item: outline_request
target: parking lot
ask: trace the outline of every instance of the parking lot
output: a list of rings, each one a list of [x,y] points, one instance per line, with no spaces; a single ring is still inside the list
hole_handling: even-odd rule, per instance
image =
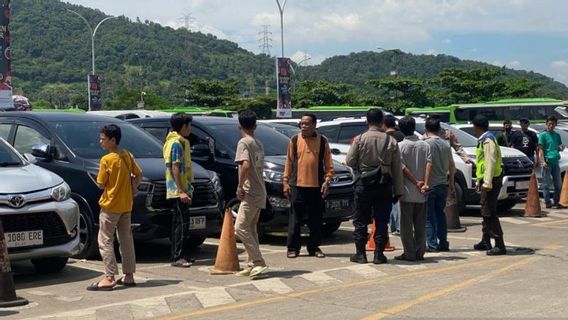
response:
[[[285,234],[270,234],[263,239],[261,247],[271,271],[266,279],[252,280],[231,275],[209,276],[209,269],[214,263],[217,239],[209,238],[203,246],[193,253],[197,263],[189,269],[171,268],[168,263],[169,244],[166,240],[137,244],[137,288],[120,287],[110,292],[89,292],[84,289],[102,275],[103,267],[100,260],[72,260],[61,273],[45,276],[34,274],[30,264],[20,263],[13,265],[17,294],[31,300],[28,306],[0,310],[0,315],[10,319],[140,319],[158,317],[169,319],[202,318],[215,319],[237,319],[264,318],[295,319],[302,317],[317,319],[342,317],[348,319],[396,317],[498,318],[539,317],[564,317],[567,311],[564,292],[568,282],[565,276],[565,268],[568,251],[568,210],[548,210],[543,218],[522,218],[523,203],[501,217],[509,254],[503,257],[488,257],[483,252],[473,251],[472,246],[480,237],[481,219],[476,208],[469,209],[461,221],[467,232],[449,234],[451,252],[428,253],[423,263],[400,262],[391,258],[401,253],[400,239],[393,235],[392,244],[398,249],[387,254],[389,261],[388,265],[356,264],[347,261],[354,250],[351,234],[351,222],[345,222],[333,236],[325,239],[322,248],[328,255],[325,259],[310,258],[305,251],[296,259],[286,259]],[[241,264],[246,257],[242,246],[238,244]]]

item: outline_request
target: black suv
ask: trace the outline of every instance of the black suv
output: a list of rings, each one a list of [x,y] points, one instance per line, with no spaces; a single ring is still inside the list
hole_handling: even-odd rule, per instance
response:
[[[238,207],[238,201],[235,197],[235,193],[238,182],[237,166],[234,161],[236,146],[241,137],[237,119],[217,117],[194,117],[190,139],[192,151],[192,159],[210,170],[217,172],[220,176],[226,200],[235,215]],[[267,189],[267,208],[261,213],[261,231],[280,231],[289,224],[290,201],[284,197],[282,191],[282,179],[289,138],[259,122],[255,135],[263,144],[265,152],[264,178]],[[338,229],[342,221],[347,221],[352,214],[354,205],[353,194],[353,175],[348,168],[335,161],[334,166],[336,175],[331,184],[329,194],[325,201],[324,221],[323,230],[324,234],[331,234]],[[163,141],[170,129],[169,117],[154,117],[156,118],[133,119],[128,121],[149,132],[159,139]]]
[[[30,153],[36,157],[39,165],[61,176],[70,185],[72,192],[71,196],[80,206],[80,225],[81,247],[78,257],[89,257],[97,251],[96,236],[98,230],[99,200],[101,193],[95,182],[100,158],[106,152],[99,146],[99,131],[105,125],[113,123],[119,126],[123,132],[120,146],[131,152],[141,167],[144,174],[143,181],[135,198],[132,219],[134,240],[145,240],[168,237],[170,233],[171,223],[171,210],[166,203],[165,170],[163,160],[161,143],[151,135],[133,125],[117,119],[96,115],[55,112],[0,112],[0,136],[10,143],[21,153]],[[194,184],[195,190],[189,226],[190,232],[186,240],[189,246],[201,245],[208,235],[219,233],[221,212],[224,206],[221,184],[216,174],[194,163],[193,168],[195,179]]]

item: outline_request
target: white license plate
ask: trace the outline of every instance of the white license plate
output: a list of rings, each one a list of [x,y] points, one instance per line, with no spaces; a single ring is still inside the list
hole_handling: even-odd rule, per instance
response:
[[[350,205],[350,200],[348,199],[334,199],[332,200],[327,200],[325,201],[326,205],[326,209],[334,210],[345,209],[343,208],[348,208],[352,205]]]
[[[525,190],[529,188],[529,181],[517,181],[515,184],[515,188],[518,190]]]
[[[206,228],[206,216],[191,216],[190,219],[189,230],[204,229]]]
[[[8,249],[9,248],[24,247],[40,245],[43,245],[43,230],[36,230],[32,231],[28,231],[16,232],[5,233],[5,237]]]

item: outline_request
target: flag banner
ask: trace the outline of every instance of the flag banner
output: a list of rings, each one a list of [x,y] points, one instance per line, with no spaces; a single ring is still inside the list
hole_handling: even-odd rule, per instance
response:
[[[292,118],[291,89],[291,71],[292,73],[291,58],[282,58],[276,58],[276,62],[277,94],[277,111],[276,118]]]
[[[100,110],[102,106],[101,96],[100,77],[97,75],[90,75],[88,76],[89,86],[89,110],[92,111],[96,110]]]
[[[0,17],[0,109],[13,110],[14,107],[12,99],[12,81],[11,58],[11,49],[10,47],[11,41],[9,29],[10,15],[10,0],[0,0],[0,8],[1,12]]]

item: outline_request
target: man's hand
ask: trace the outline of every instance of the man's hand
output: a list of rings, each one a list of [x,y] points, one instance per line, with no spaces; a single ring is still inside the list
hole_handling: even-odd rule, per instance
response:
[[[239,201],[243,201],[246,194],[246,193],[243,187],[241,186],[239,186],[237,187],[236,196]]]
[[[396,195],[392,197],[392,203],[394,204],[398,202],[400,197],[399,195]]]
[[[322,198],[324,198],[328,195],[329,187],[329,183],[328,181],[324,181],[323,185],[322,183],[321,192]]]
[[[429,192],[430,190],[429,186],[426,184],[424,184],[420,189],[421,193],[425,194]]]
[[[548,165],[546,161],[541,161],[540,164],[543,169],[548,169],[549,166]]]
[[[479,193],[481,192],[481,184],[478,182],[475,187],[476,192]]]
[[[185,192],[181,192],[180,195],[180,201],[184,203],[189,203],[187,204],[191,203],[191,197]]]
[[[455,191],[455,185],[454,183],[450,183],[448,186],[448,192],[449,194],[453,194]]]
[[[421,189],[425,184],[425,182],[423,181],[417,181],[416,183],[416,187],[419,189]]]
[[[283,182],[283,192],[284,198],[285,196],[288,200],[289,199],[291,195],[289,183],[287,182]]]

